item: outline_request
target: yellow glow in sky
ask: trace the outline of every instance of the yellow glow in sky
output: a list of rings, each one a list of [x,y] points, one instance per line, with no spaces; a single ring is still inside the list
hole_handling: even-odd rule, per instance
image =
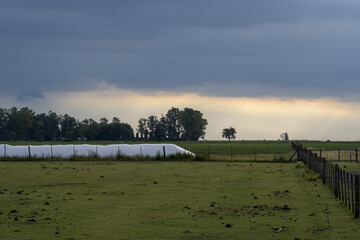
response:
[[[282,132],[288,132],[290,139],[349,140],[360,140],[360,104],[356,102],[344,102],[334,99],[327,98],[317,99],[301,99],[297,98],[283,99],[278,98],[218,97],[201,96],[197,94],[185,93],[180,94],[160,92],[139,92],[123,90],[112,87],[105,89],[87,92],[45,93],[45,100],[37,100],[36,106],[42,106],[34,109],[38,112],[46,112],[51,109],[59,114],[68,114],[80,120],[91,117],[97,121],[104,116],[110,120],[115,116],[128,123],[136,130],[138,119],[152,115],[162,116],[172,107],[183,108],[188,107],[200,110],[208,121],[205,138],[210,140],[221,139],[222,128],[233,126],[237,131],[236,139],[278,139]]]

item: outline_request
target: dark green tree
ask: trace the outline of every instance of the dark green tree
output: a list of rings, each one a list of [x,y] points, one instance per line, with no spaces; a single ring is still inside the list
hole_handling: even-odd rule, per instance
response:
[[[165,115],[167,128],[167,136],[169,140],[178,140],[180,139],[181,125],[179,121],[179,116],[180,110],[177,108],[172,107],[172,108],[168,110],[167,114]]]
[[[100,128],[98,123],[94,120],[90,118],[91,119],[86,119],[81,122],[80,129],[80,133],[81,137],[91,141],[97,140],[101,140],[98,137],[100,132]]]
[[[144,118],[140,118],[138,122],[137,132],[140,133],[140,139],[142,140],[144,137],[145,139],[148,137],[145,137],[145,133],[147,130],[147,120]]]
[[[7,131],[8,117],[7,110],[4,108],[0,108],[0,141],[7,140]]]
[[[67,141],[76,140],[84,138],[91,141],[94,140],[132,140],[134,137],[134,132],[131,126],[126,123],[121,123],[120,119],[116,117],[112,118],[112,123],[109,124],[107,118],[101,118],[99,123],[90,118],[80,122],[67,114],[59,117],[55,112],[49,111],[47,115],[46,113],[37,114],[32,110],[28,108],[17,109],[16,107],[9,108],[11,109],[0,108],[0,140],[23,140],[50,141],[62,139]]]
[[[108,123],[109,122],[108,119],[104,118],[101,118],[100,120],[99,127],[99,131],[98,140],[110,140],[110,127]]]
[[[126,123],[122,123],[114,122],[110,124],[111,134],[111,140],[115,140],[128,141],[133,140],[134,136],[134,132],[132,128],[129,124]]]
[[[149,131],[149,136],[150,140],[154,140],[155,131],[156,127],[157,126],[159,122],[157,116],[152,115],[150,116],[149,116],[146,122],[148,131]]]
[[[46,141],[51,141],[56,140],[59,136],[60,132],[59,125],[60,118],[58,116],[55,112],[49,111],[49,113],[47,114],[43,113],[35,115],[33,126],[33,137],[32,139],[39,141],[45,140]]]
[[[64,114],[66,115],[60,117],[60,127],[61,137],[68,140],[70,139],[75,140],[79,135],[79,125],[80,125],[76,119],[72,117],[67,114]],[[86,123],[88,120],[84,122]]]
[[[14,107],[9,110],[8,111],[8,121],[7,127],[11,140],[30,140],[34,138],[34,128],[33,128],[35,113],[34,111],[26,107],[19,110],[16,110],[18,109]]]
[[[237,133],[235,129],[232,127],[228,128],[224,128],[222,132],[222,136],[223,138],[227,138],[230,142],[231,139],[235,139],[236,138],[235,134]]]
[[[179,114],[179,123],[180,123],[182,127],[182,131],[181,135],[182,139],[189,141],[198,141],[200,137],[204,137],[205,133],[206,125],[208,124],[206,119],[203,118],[203,113],[197,110],[195,110],[191,108],[184,108],[186,109],[180,111]]]
[[[165,117],[163,115],[158,122],[155,128],[154,135],[154,139],[158,141],[163,141],[167,139],[167,122]]]

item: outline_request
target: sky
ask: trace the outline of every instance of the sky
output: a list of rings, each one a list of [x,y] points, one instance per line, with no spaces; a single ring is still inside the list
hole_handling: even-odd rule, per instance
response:
[[[62,114],[68,113],[78,119],[93,118],[98,121],[102,117],[112,118],[116,116],[136,129],[138,118],[164,114],[172,107],[184,108],[189,107],[200,110],[208,121],[205,138],[211,140],[221,139],[222,128],[233,126],[237,131],[237,139],[278,139],[281,133],[288,132],[290,139],[347,140],[360,140],[360,70],[359,66],[360,58],[360,0],[216,0],[120,0],[76,0],[49,1],[45,0],[0,0],[0,107],[30,107],[38,113],[52,111]]]

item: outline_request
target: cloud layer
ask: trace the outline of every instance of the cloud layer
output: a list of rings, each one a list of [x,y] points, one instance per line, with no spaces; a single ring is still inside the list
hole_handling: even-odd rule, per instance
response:
[[[137,1],[54,1],[36,0],[30,2],[5,0],[0,2],[0,74],[2,95],[17,95],[20,101],[26,98],[26,92],[88,91],[95,89],[101,81],[124,89],[159,90],[176,92],[194,90],[199,94],[211,96],[229,96],[322,97],[334,97],[359,99],[356,89],[360,87],[358,62],[360,57],[360,32],[356,31],[360,23],[359,2],[348,0],[329,1],[319,0],[289,1],[247,0],[243,1],[229,0],[225,1],[213,0],[177,1],[173,0]]]
[[[78,0],[49,1],[45,0],[1,0],[0,8],[0,96],[3,107],[28,106],[39,112],[51,110],[61,113],[69,113],[78,118],[91,117],[95,118],[116,116],[135,127],[138,119],[153,114],[165,113],[171,106],[196,108],[202,111],[209,120],[207,135],[208,139],[219,139],[223,127],[236,126],[239,139],[277,139],[281,132],[288,131],[291,138],[300,138],[357,140],[360,94],[360,69],[358,65],[360,58],[360,32],[356,30],[360,24],[359,0],[304,0],[300,1],[270,0],[197,0],[189,1],[167,0],[124,0],[120,1]]]

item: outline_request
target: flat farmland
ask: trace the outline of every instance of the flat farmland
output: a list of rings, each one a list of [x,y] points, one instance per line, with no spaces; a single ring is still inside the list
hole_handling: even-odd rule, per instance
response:
[[[202,157],[203,159],[221,161],[284,161],[288,160],[291,156],[292,150],[290,142],[270,141],[234,141],[230,142],[224,141],[205,141],[201,142],[184,142],[174,143]]]
[[[360,232],[360,223],[320,182],[308,182],[304,176],[305,168],[296,168],[296,164],[283,163],[170,162],[80,161],[39,161],[35,162],[23,161],[0,161],[0,239],[297,239],[356,239]]]

